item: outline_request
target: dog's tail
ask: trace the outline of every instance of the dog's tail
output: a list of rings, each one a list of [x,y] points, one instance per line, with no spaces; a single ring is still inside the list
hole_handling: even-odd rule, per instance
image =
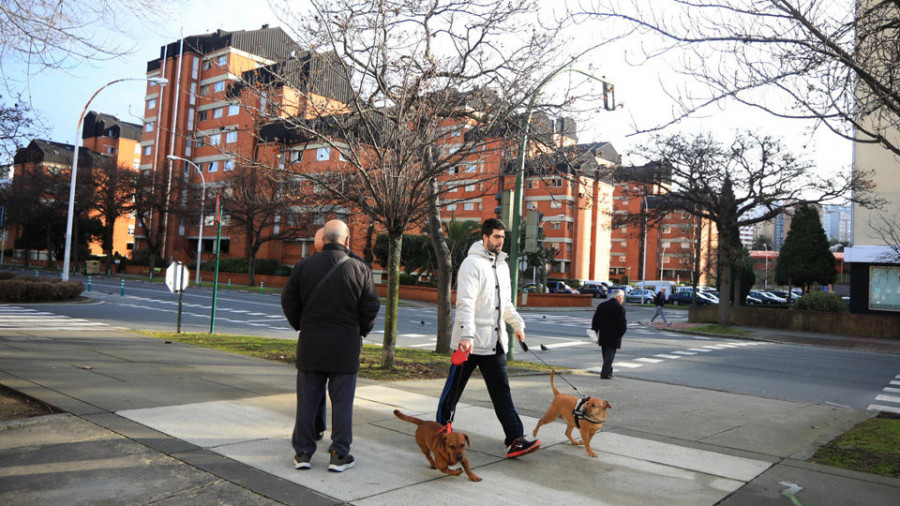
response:
[[[398,409],[395,409],[393,412],[396,417],[407,422],[419,425],[425,422],[418,418],[407,415],[403,413]]]
[[[554,394],[554,396],[560,395],[560,393],[555,386],[554,381],[555,374],[555,370],[551,370],[551,374],[550,381],[551,387]]]

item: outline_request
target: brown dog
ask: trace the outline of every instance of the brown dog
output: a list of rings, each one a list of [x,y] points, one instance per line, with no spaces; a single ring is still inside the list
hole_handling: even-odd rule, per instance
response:
[[[554,398],[543,417],[539,420],[532,434],[537,437],[538,429],[543,425],[551,422],[561,417],[567,424],[566,435],[573,445],[584,445],[589,456],[597,458],[597,454],[590,448],[590,442],[594,434],[600,431],[606,418],[606,412],[610,407],[609,402],[593,397],[586,397],[582,403],[574,396],[560,393],[554,385],[555,371],[551,371],[550,383],[554,394]],[[572,436],[573,429],[578,425],[582,441],[575,441]],[[575,409],[579,410],[577,424]]]
[[[400,410],[394,410],[394,415],[400,419],[418,425],[415,434],[416,441],[428,460],[431,468],[437,469],[449,475],[458,476],[463,472],[459,469],[447,469],[451,466],[460,463],[471,481],[481,481],[481,478],[471,471],[465,452],[465,448],[469,443],[469,439],[466,434],[459,432],[448,432],[445,427],[436,422],[423,420],[403,414]]]

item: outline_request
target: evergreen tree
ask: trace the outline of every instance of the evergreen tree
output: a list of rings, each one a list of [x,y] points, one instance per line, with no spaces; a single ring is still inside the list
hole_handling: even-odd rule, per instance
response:
[[[774,273],[774,279],[777,284],[793,286],[803,286],[806,290],[811,283],[818,283],[824,285],[832,283],[836,278],[835,259],[829,248],[829,244],[816,209],[809,206],[800,206],[795,212],[790,229],[779,254]]]

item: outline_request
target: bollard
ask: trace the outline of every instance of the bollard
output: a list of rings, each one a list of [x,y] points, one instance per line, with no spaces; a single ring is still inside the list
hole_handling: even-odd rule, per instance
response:
[[[90,293],[92,289],[92,276],[88,276],[87,285],[87,291]]]
[[[259,293],[262,294],[263,294],[263,282],[260,282]]]
[[[121,278],[121,288],[120,295],[123,296],[125,295],[125,285],[124,278]]]
[[[39,275],[38,271],[36,269],[34,272],[35,277],[38,277]]]
[[[231,284],[231,280],[229,277],[227,280],[227,284],[226,291],[230,291]]]

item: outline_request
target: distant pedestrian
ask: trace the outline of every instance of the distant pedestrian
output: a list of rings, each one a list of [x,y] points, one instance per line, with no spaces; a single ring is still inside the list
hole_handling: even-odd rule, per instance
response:
[[[309,469],[311,457],[316,452],[316,412],[327,388],[332,406],[332,424],[329,471],[341,472],[354,466],[355,461],[351,453],[353,403],[362,344],[361,337],[372,331],[380,306],[380,300],[375,290],[371,271],[368,266],[349,256],[349,228],[340,219],[327,222],[323,232],[323,250],[301,260],[293,269],[282,294],[281,302],[286,317],[293,328],[299,331],[297,351],[297,408],[292,443],[295,452],[294,465],[296,469]]]
[[[656,318],[660,316],[667,327],[672,324],[668,321],[664,312],[664,306],[667,300],[665,288],[661,288],[660,291],[655,294],[653,300],[655,307],[655,312],[653,316],[650,321],[650,324],[653,325]]]
[[[505,238],[505,227],[501,220],[491,218],[484,221],[482,228],[482,242],[473,243],[459,269],[457,285],[456,314],[451,339],[451,347],[457,347],[469,357],[460,365],[452,365],[439,402],[436,421],[444,426],[451,421],[453,413],[471,375],[477,366],[484,381],[496,415],[504,431],[507,458],[519,457],[535,451],[540,448],[540,441],[525,439],[523,425],[512,400],[507,370],[507,323],[513,328],[517,340],[525,342],[525,323],[512,304],[509,267],[506,261],[507,255],[501,251]]]
[[[623,305],[625,294],[623,290],[615,289],[610,294],[610,298],[597,306],[592,321],[592,329],[596,332],[603,359],[603,364],[601,370],[601,379],[610,379],[613,375],[613,363],[617,349],[621,347],[622,338],[627,329],[626,311]]]

